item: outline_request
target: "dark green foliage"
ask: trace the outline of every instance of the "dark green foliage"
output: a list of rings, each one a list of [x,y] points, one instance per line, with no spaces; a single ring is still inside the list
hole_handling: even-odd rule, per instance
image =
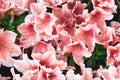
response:
[[[97,43],[93,52],[92,51],[92,56],[88,58],[87,57],[83,57],[84,62],[86,67],[90,67],[94,70],[98,69],[100,65],[104,67],[106,67],[106,56],[107,58],[106,50],[103,45],[98,44]]]
[[[16,32],[18,31],[16,30],[18,25],[19,25],[24,22],[24,20],[28,13],[26,12],[25,12],[19,16],[16,16],[14,20],[15,21],[11,20],[11,19],[10,15],[9,15],[5,13],[3,15],[1,19],[0,20],[0,27],[6,29],[4,30],[8,30]]]
[[[16,16],[15,20],[14,21],[14,26],[16,26],[16,27],[22,23],[23,23],[25,18],[28,14],[29,13],[25,12],[19,16]]]
[[[2,18],[0,20],[0,26],[4,26],[5,27],[9,25],[10,16],[6,14],[3,14]]]

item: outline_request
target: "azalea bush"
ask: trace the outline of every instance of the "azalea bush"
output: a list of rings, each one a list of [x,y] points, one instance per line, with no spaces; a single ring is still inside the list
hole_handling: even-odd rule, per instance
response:
[[[120,0],[0,0],[0,80],[120,80]]]

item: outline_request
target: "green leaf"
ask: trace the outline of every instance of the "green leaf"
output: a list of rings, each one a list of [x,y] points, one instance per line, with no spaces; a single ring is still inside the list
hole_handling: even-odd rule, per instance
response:
[[[22,23],[24,22],[24,20],[28,13],[26,12],[24,12],[24,13],[17,17],[14,21],[14,26],[16,26],[16,27]]]
[[[0,25],[3,26],[8,26],[9,24],[10,16],[7,14],[3,14],[2,18],[0,20]]]
[[[100,51],[99,51],[95,54],[100,55],[104,55],[104,52]]]
[[[14,23],[11,19],[9,22],[9,27],[11,31],[14,31],[15,30],[15,26],[12,24]]]
[[[87,62],[87,66],[90,66],[88,67],[92,66],[93,62],[93,59],[91,57]]]
[[[100,51],[101,51],[105,50],[104,46],[100,44],[96,44],[96,49]]]

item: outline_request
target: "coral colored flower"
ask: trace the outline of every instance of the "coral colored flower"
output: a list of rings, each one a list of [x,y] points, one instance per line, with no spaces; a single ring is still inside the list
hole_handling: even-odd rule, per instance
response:
[[[62,51],[64,47],[65,46],[70,43],[72,42],[71,37],[66,31],[62,31],[54,38],[56,42],[57,50],[58,50]]]
[[[109,13],[102,9],[98,7],[94,7],[96,8],[89,14],[88,19],[85,20],[89,23],[87,24],[95,24],[96,23],[98,28],[102,31],[104,31],[106,27],[105,19],[106,20],[111,20],[113,17],[114,16],[110,13]]]
[[[111,6],[115,5],[115,1],[113,0],[92,0],[94,6],[97,7],[95,6],[106,7],[106,6],[110,7],[111,4]]]
[[[74,36],[76,31],[76,27],[73,25],[68,25],[70,24],[66,25],[61,25],[57,27],[58,34],[59,33],[63,31],[67,31],[69,35]]]
[[[23,23],[17,27],[18,31],[22,34],[20,40],[21,46],[28,47],[29,47],[36,44],[37,42],[38,44],[39,38],[39,34],[36,33],[32,24],[28,23]]]
[[[3,31],[3,29],[0,29],[0,61],[4,61],[3,62],[7,61],[7,59],[9,59],[11,57],[19,56],[21,53],[20,47],[14,43],[17,35],[13,32],[9,31]]]
[[[72,37],[75,33],[76,29],[75,24],[82,24],[80,23],[84,22],[85,19],[84,18],[81,14],[83,11],[83,9],[79,8],[82,10],[76,11],[78,9],[74,9],[73,13],[68,7],[66,3],[65,5],[62,6],[62,9],[57,8],[53,8],[53,14],[57,17],[56,24],[60,24],[62,26],[60,27],[59,25],[58,29],[61,31],[63,30],[67,31]],[[83,6],[80,2],[79,5]]]
[[[107,71],[107,69],[104,69],[100,71],[101,75],[104,80],[120,80],[120,76],[118,75],[120,75],[118,71],[119,71],[119,67],[117,68],[114,66],[110,66]]]
[[[39,3],[31,3],[30,5],[30,9],[33,14],[35,14],[40,15],[42,11],[46,11],[46,6],[43,5],[45,4]]]
[[[0,80],[9,80],[11,78],[9,77],[2,77],[0,74]]]
[[[40,65],[38,60],[30,60],[27,55],[28,54],[24,54],[22,55],[23,59],[19,60],[14,60],[14,66],[18,71],[23,72],[30,70],[37,71],[39,70],[39,67]],[[23,65],[24,65],[24,66],[23,67]]]
[[[118,30],[120,27],[120,23],[116,21],[111,21],[110,24],[110,26],[116,30]]]
[[[93,6],[95,7],[99,7],[110,13],[115,13],[117,8],[116,4],[115,6],[115,1],[113,0],[92,0]]]
[[[80,14],[82,14],[83,10],[85,9],[86,5],[85,3],[81,3],[81,1],[75,1],[75,6],[73,8],[72,12],[77,15]]]
[[[33,49],[33,53],[46,53],[44,52],[48,51],[49,45],[46,43],[42,41],[40,41],[40,42],[35,45],[34,45]]]
[[[82,76],[82,80],[95,80],[93,79],[92,70],[89,68],[85,68],[85,65],[82,63],[80,63],[80,65]]]
[[[119,44],[115,46],[108,46],[107,51],[107,65],[112,65],[116,63],[116,62],[119,63],[120,62],[119,58],[120,52],[120,44]]]
[[[34,22],[35,22],[34,27],[35,31],[37,31],[39,33],[43,33],[44,31],[47,35],[51,35],[53,30],[53,25],[55,24],[56,18],[54,15],[44,12],[43,12],[38,16],[36,16]]]
[[[75,34],[75,37],[74,35],[72,39],[74,40],[72,41],[79,41],[79,40],[83,41],[86,46],[87,46],[89,51],[92,52],[94,50],[96,39],[95,35],[99,33],[99,29],[95,26],[97,25],[88,25],[84,27],[80,27],[80,28],[79,32]]]
[[[119,23],[115,21],[111,21],[110,24],[111,27],[115,29],[115,35],[119,37],[120,37],[120,23]]]
[[[68,70],[70,71],[67,71],[66,75],[66,79],[69,80],[82,80],[82,76],[79,74],[74,74],[74,71],[72,70]]]
[[[85,46],[85,45],[82,41],[78,41],[78,42],[71,43],[65,46],[64,49],[64,55],[69,54],[70,56],[71,52],[74,60],[78,65],[82,62],[83,62],[82,58],[83,56],[90,57],[91,55],[91,54]]]
[[[104,47],[110,46],[109,45],[109,43],[113,41],[114,29],[113,28],[107,27],[106,30],[105,30],[101,32],[99,33],[101,34],[96,35],[97,43],[104,45]]]
[[[44,0],[44,2],[46,5],[47,6],[52,7],[62,4],[62,0]]]
[[[54,69],[53,70],[50,68],[41,67],[40,74],[39,72],[38,79],[41,80],[65,80],[65,79],[64,75],[63,75],[58,67],[57,67]]]
[[[53,68],[53,69],[57,67],[58,67],[63,70],[64,68],[65,70],[66,64],[66,63],[61,60],[57,60],[56,55],[54,48],[48,48],[50,49],[46,52],[42,54],[40,53],[33,53],[32,55],[33,59],[38,60],[39,60],[40,65],[44,66],[48,68]]]
[[[34,0],[18,0],[20,1],[16,0],[13,0],[15,4],[18,8],[29,9],[30,8],[30,4],[36,1]]]

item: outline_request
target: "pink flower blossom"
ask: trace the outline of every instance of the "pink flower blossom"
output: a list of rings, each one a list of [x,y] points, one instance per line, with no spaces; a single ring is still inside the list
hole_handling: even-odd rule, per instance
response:
[[[79,32],[75,34],[75,37],[74,35],[72,39],[74,40],[72,41],[79,41],[79,40],[83,41],[86,46],[87,46],[89,51],[92,52],[94,50],[96,39],[95,35],[99,33],[99,29],[95,26],[97,25],[88,25],[84,27],[80,27],[80,28]]]
[[[73,70],[69,70],[68,72],[67,70],[66,76],[67,80],[82,80],[82,76],[78,74],[74,74],[74,71]]]
[[[111,65],[115,64],[116,61],[117,63],[120,62],[118,58],[119,58],[120,52],[120,44],[117,45],[113,47],[114,46],[108,46],[107,51],[107,65]]]
[[[37,42],[38,44],[39,38],[39,34],[36,33],[32,24],[28,23],[22,23],[22,24],[17,27],[19,28],[17,28],[20,33],[22,34],[20,40],[20,45],[24,47],[29,47],[36,44]]]
[[[114,29],[110,27],[106,27],[106,30],[105,30],[101,32],[99,33],[101,34],[96,35],[97,43],[104,45],[104,47],[110,46],[109,45],[109,43],[113,41]]]
[[[120,23],[116,22],[117,21],[112,21],[110,24],[111,27],[115,29],[115,35],[119,37],[120,37]]]
[[[49,68],[42,67],[38,76],[38,79],[41,80],[65,80],[65,79],[64,75],[63,75],[58,67],[56,67],[56,68],[52,70],[53,69]]]
[[[1,43],[0,48],[0,61],[6,62],[5,61],[9,60],[10,56],[11,57],[19,56],[21,53],[20,47],[14,43],[17,35],[13,32],[9,31],[3,31],[3,29],[1,29],[0,32],[0,45]]]
[[[113,0],[92,0],[93,6],[96,7],[100,7],[105,10],[113,13],[114,12],[116,12],[117,6],[115,5],[115,1]]]
[[[13,76],[13,80],[65,80],[65,77],[57,66],[55,69],[47,68],[46,68],[42,66],[39,72],[28,71],[24,72],[22,77],[21,78],[19,74],[15,74],[15,73],[12,67],[11,71]]]
[[[77,15],[80,14],[82,14],[83,10],[85,9],[86,5],[85,3],[81,3],[81,1],[75,1],[71,2],[67,2],[69,3],[67,5],[69,9],[72,9],[72,12]]]
[[[82,41],[78,41],[78,42],[71,43],[65,46],[64,49],[64,55],[69,54],[70,56],[71,52],[74,60],[78,65],[82,62],[83,62],[82,58],[83,56],[88,57],[92,56],[91,55],[91,54],[85,46],[83,42]]]
[[[44,52],[48,51],[49,45],[46,43],[42,41],[41,40],[38,44],[34,45],[33,49],[33,53],[46,53]]]
[[[72,42],[71,37],[66,31],[61,31],[58,35],[57,34],[55,38],[54,38],[56,42],[57,50],[62,51],[64,47],[65,46],[70,43]]]
[[[62,4],[62,0],[44,0],[45,5],[51,7],[52,7]],[[40,1],[41,0],[39,0],[39,1]]]
[[[18,0],[20,1],[16,0],[13,0],[15,4],[18,8],[29,9],[30,8],[30,4],[36,1],[34,0]]]
[[[109,80],[107,79],[112,80],[119,80],[120,79],[118,71],[120,69],[118,69],[114,66],[110,66],[107,71],[107,69],[104,69],[100,71],[101,73],[101,75],[104,80]]]
[[[33,53],[32,55],[33,59],[38,60],[39,60],[40,65],[44,66],[48,68],[53,68],[53,69],[57,67],[58,67],[63,70],[64,68],[65,70],[66,64],[66,63],[61,60],[57,60],[56,55],[54,48],[48,48],[50,49],[46,52],[42,54],[40,53]]]
[[[14,60],[14,66],[18,71],[23,72],[30,70],[37,71],[39,70],[39,67],[40,65],[38,60],[30,60],[27,56],[27,54],[24,54],[22,55],[23,59],[19,60]],[[23,67],[23,65],[24,65],[24,66]]]
[[[4,77],[0,75],[0,80],[7,80],[11,78],[9,77]]]
[[[113,17],[114,16],[110,13],[109,13],[102,9],[98,7],[94,7],[96,8],[91,12],[86,20],[88,23],[89,24],[95,24],[96,23],[98,28],[102,31],[104,31],[106,26],[105,20],[111,20]]]
[[[43,5],[45,4],[39,3],[31,3],[30,5],[30,9],[33,14],[40,15],[43,10],[43,12],[46,11],[46,6]]]
[[[53,25],[55,24],[56,18],[54,15],[44,12],[43,12],[38,16],[36,16],[34,22],[35,20],[34,28],[36,32],[41,33],[45,32],[47,35],[51,35],[53,30]]]

